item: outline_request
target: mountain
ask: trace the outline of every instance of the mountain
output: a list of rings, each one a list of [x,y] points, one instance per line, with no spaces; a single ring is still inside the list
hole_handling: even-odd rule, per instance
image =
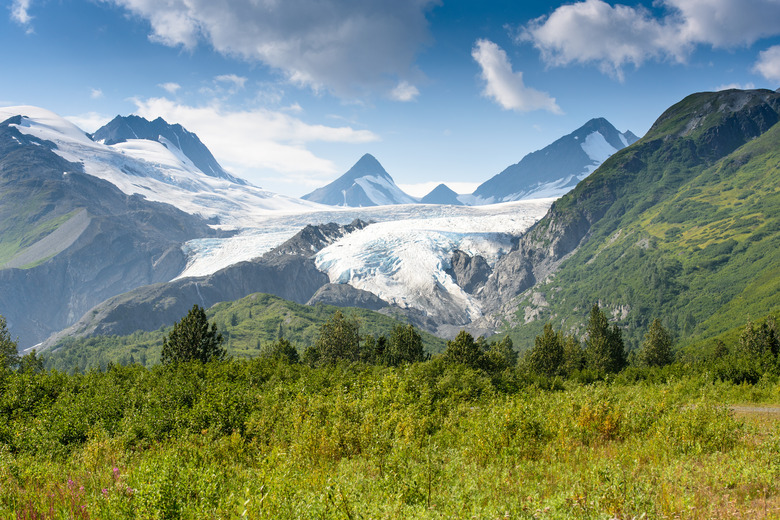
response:
[[[575,131],[559,139],[542,149],[526,155],[519,163],[512,165],[479,186],[472,195],[475,204],[485,204],[541,197],[558,197],[569,191],[592,172],[611,155],[617,151],[637,141],[637,137],[629,131],[622,133],[617,130],[604,117],[591,120]]]
[[[6,317],[11,334],[18,337],[20,346],[30,346],[68,325],[101,300],[141,285],[169,280],[185,267],[187,261],[180,246],[188,240],[199,237],[213,237],[218,235],[203,219],[183,212],[172,206],[148,201],[137,195],[127,195],[111,183],[85,173],[82,164],[69,161],[58,154],[56,144],[35,135],[45,135],[46,131],[27,133],[23,131],[35,126],[32,121],[19,114],[0,122],[0,295],[0,314]],[[84,133],[53,115],[37,111],[43,125],[59,125],[61,133],[89,141]]]
[[[239,184],[247,184],[244,180],[231,175],[222,168],[209,150],[194,133],[188,131],[178,124],[171,125],[159,117],[153,121],[134,115],[124,117],[119,115],[91,135],[92,139],[106,145],[113,145],[139,139],[159,142],[177,155],[181,154],[206,175]]]
[[[419,202],[426,204],[464,205],[458,198],[458,194],[442,183],[437,186],[429,193],[422,198]]]
[[[417,203],[414,199],[402,191],[394,182],[392,178],[372,155],[366,153],[348,172],[329,184],[303,196],[302,199],[327,205],[338,206],[359,207]]]
[[[659,317],[674,333],[680,343],[708,337],[745,323],[749,317],[763,316],[780,308],[780,149],[780,94],[769,90],[729,91],[693,94],[666,110],[639,142],[615,154],[571,192],[557,200],[546,215],[523,236],[513,251],[499,260],[480,294],[486,306],[495,309],[489,321],[497,328],[508,322],[516,340],[529,342],[547,320],[566,330],[581,330],[589,308],[597,301],[623,329],[631,345],[637,346],[650,321]]]
[[[271,294],[303,305],[323,286],[329,282],[328,277],[316,268],[312,255],[345,235],[365,227],[367,223],[357,220],[345,226],[334,224],[307,226],[294,236],[255,260],[236,263],[207,276],[186,278],[140,287],[108,299],[86,313],[72,326],[47,339],[40,347],[42,351],[56,344],[65,337],[84,337],[96,335],[127,335],[138,330],[151,331],[172,324],[186,314],[194,303],[206,308],[220,302],[236,300],[257,292]]]
[[[29,347],[76,321],[84,312],[105,299],[147,284],[165,282],[177,277],[187,266],[190,249],[184,245],[194,240],[222,237],[267,220],[269,214],[282,210],[289,213],[308,212],[323,206],[271,193],[221,173],[216,164],[200,164],[212,174],[208,175],[192,162],[213,158],[193,133],[160,120],[147,124],[140,118],[126,118],[133,126],[116,119],[112,138],[108,127],[98,133],[116,141],[112,144],[99,143],[81,129],[52,112],[35,106],[0,107],[0,256],[0,313],[6,317],[13,336],[18,336],[20,346]],[[155,139],[126,139],[123,133],[132,131]]]

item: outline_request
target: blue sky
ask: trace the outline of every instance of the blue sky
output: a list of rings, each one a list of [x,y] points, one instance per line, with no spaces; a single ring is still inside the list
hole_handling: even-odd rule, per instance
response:
[[[664,109],[691,93],[728,87],[777,89],[780,85],[780,0],[662,0],[618,3],[593,0],[558,3],[531,1],[347,0],[11,0],[0,20],[1,105],[39,105],[70,119],[89,132],[117,115],[135,114],[177,122],[198,134],[225,167],[261,187],[297,197],[340,176],[365,153],[373,153],[402,187],[418,196],[442,181],[464,194],[506,167],[596,117],[606,117],[619,129],[642,135]]]

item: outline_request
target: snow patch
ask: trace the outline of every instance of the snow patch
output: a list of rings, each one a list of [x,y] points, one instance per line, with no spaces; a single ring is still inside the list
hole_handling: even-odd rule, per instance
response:
[[[587,136],[585,140],[581,145],[583,151],[587,154],[590,159],[599,165],[618,150],[609,144],[601,133],[597,132],[593,132]]]

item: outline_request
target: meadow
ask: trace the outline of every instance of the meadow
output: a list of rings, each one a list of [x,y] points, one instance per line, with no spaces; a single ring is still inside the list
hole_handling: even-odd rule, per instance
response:
[[[313,367],[280,359],[233,360],[143,367],[137,364],[71,374],[55,371],[8,371],[0,378],[0,515],[4,518],[339,518],[483,518],[594,519],[675,518],[780,518],[780,380],[767,374],[754,384],[723,382],[710,373],[676,364],[661,368],[628,370],[595,382],[534,377],[515,367],[492,373],[449,362],[441,355],[431,360],[397,367],[350,363]]]

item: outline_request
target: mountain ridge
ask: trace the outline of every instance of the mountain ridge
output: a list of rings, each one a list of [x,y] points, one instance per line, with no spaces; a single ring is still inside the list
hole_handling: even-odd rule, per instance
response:
[[[576,130],[558,139],[546,147],[526,155],[517,163],[509,166],[483,183],[471,194],[476,204],[483,204],[537,197],[560,196],[571,189],[594,170],[613,153],[637,141],[637,137],[629,131],[621,133],[604,118],[593,118]]]

